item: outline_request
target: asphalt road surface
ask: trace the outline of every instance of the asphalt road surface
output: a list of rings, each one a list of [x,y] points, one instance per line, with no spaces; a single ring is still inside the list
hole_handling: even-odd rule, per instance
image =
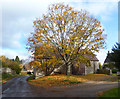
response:
[[[26,80],[29,77],[27,76],[20,76],[22,77],[17,77],[10,80],[6,83],[5,82],[2,86],[2,97],[97,97],[97,93],[99,92],[113,88],[118,87],[118,83],[117,82],[107,83],[97,82],[99,83],[93,82],[81,83],[81,84],[73,86],[61,87],[53,87],[45,89],[45,88],[32,85],[28,84]]]

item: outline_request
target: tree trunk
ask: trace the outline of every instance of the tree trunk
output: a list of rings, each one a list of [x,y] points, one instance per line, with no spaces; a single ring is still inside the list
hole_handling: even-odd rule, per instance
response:
[[[72,66],[71,61],[70,63],[66,63],[66,75],[71,75],[72,71],[71,67],[72,69]]]
[[[65,74],[68,75],[67,72],[68,74],[67,70],[68,72],[68,66],[66,62],[65,70]]]
[[[34,71],[33,76],[34,74],[34,79],[36,79],[37,75],[37,69],[38,68],[34,67]]]
[[[48,76],[48,70],[46,66],[45,75],[46,76]]]

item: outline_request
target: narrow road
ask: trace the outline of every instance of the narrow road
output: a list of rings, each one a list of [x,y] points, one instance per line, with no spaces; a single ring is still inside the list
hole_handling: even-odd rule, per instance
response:
[[[78,85],[70,87],[69,86],[67,87],[53,87],[46,89],[42,87],[35,86],[28,84],[26,80],[29,77],[27,76],[20,76],[22,77],[17,77],[10,80],[6,83],[5,82],[2,86],[2,97],[97,97],[97,93],[101,91],[107,90],[113,88],[117,87],[118,86],[117,82],[109,83],[98,83],[92,82],[82,83]]]

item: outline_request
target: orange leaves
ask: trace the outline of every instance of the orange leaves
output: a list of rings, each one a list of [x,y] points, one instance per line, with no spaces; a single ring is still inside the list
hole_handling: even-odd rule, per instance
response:
[[[37,58],[42,58],[43,56],[43,54],[39,54],[38,56],[37,54]]]
[[[78,14],[78,12],[74,12],[74,14]]]
[[[57,5],[56,4],[55,9],[58,9]]]
[[[75,11],[73,10],[70,12],[75,13]]]
[[[69,10],[72,10],[72,7],[69,7]]]
[[[52,39],[55,37],[51,36],[49,37]]]
[[[71,51],[68,49],[65,51],[68,53]]]
[[[33,44],[36,44],[35,40],[34,42],[33,40]]]
[[[61,55],[64,55],[66,53],[61,53]]]
[[[92,41],[89,41],[90,44]]]
[[[100,42],[100,44],[104,44],[106,42]]]
[[[62,16],[59,16],[59,20],[62,20],[63,19]]]
[[[73,19],[74,22],[77,20]]]
[[[35,67],[37,66],[40,67],[41,65],[41,63],[37,61],[32,61],[31,60],[30,65]]]
[[[57,75],[45,76],[41,78],[39,78],[35,80],[30,80],[32,81],[28,82],[34,85],[42,86],[43,87],[58,86],[62,86],[74,84],[77,84],[81,82],[87,81],[89,80],[85,79],[90,77],[79,76],[73,75],[68,77],[68,76],[60,74],[61,75]]]
[[[102,38],[100,38],[100,40],[105,40]]]

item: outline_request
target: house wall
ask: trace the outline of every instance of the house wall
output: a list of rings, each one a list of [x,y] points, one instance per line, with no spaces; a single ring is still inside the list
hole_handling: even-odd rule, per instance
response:
[[[90,61],[91,65],[92,66],[86,66],[86,64],[85,63],[81,63],[80,66],[76,66],[76,62],[75,61],[71,67],[71,74],[77,75],[81,75],[92,74],[96,73],[97,69],[99,69],[99,62],[97,61]],[[66,73],[66,69],[63,65],[62,67],[58,68],[57,68],[53,71],[55,72],[51,74],[58,73],[65,74]]]
[[[21,71],[21,75],[27,75],[27,71]]]
[[[91,62],[91,66],[85,66],[85,74],[91,74],[96,73],[97,69],[99,69],[99,62],[97,61],[91,61],[90,64]]]
[[[72,65],[70,70],[68,70],[72,73],[70,74],[79,75],[83,75],[96,73],[97,69],[99,69],[99,61],[91,61],[91,66],[89,66],[87,67],[85,63],[81,63],[80,66],[76,66],[76,62],[72,63],[74,64]],[[61,66],[56,68],[55,69],[51,74],[57,73],[66,74],[66,70],[65,66]],[[37,70],[34,69],[34,75],[36,75],[36,77],[40,75],[41,77],[41,71]],[[43,76],[43,73],[42,74]]]
[[[85,64],[83,63],[81,63],[79,67],[75,65],[77,64],[73,63],[75,64],[72,66],[72,74],[77,75],[84,75],[85,73]]]
[[[85,74],[85,64],[83,63],[82,62],[80,66],[76,66],[76,62],[75,62],[69,67],[68,68],[68,72],[71,74],[77,75],[81,75]],[[66,74],[66,70],[65,66],[61,66],[63,67],[56,68],[54,71],[54,73],[57,73]],[[52,74],[53,74],[53,73],[52,72]]]
[[[57,68],[56,67],[52,74],[56,73],[65,74],[66,74],[66,68],[64,64],[63,66],[61,66]],[[69,65],[68,68],[67,73],[70,74],[72,73],[72,65]]]
[[[63,74],[67,73],[66,72],[66,70],[65,66],[60,66],[62,67],[56,68],[56,72],[55,70],[56,74],[57,72]]]
[[[11,74],[15,72],[13,70],[9,68],[4,68],[3,66],[2,71],[2,73],[10,73]]]
[[[44,72],[39,69],[35,67],[34,68],[34,74],[33,72],[35,79],[45,76]]]
[[[28,70],[24,67],[26,66],[23,66],[22,71],[26,71]]]

